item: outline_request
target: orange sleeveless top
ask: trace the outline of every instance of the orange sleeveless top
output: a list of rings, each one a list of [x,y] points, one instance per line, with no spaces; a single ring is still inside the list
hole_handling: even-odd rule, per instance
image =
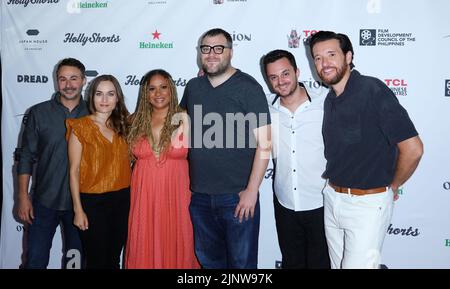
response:
[[[82,154],[80,166],[80,192],[96,194],[119,190],[130,186],[131,172],[131,166],[128,151],[128,145],[124,139],[115,133],[111,142],[101,133],[98,127],[88,115],[78,119],[66,119],[66,125],[67,129],[66,134],[66,139],[68,140],[72,131],[75,134],[82,145]]]

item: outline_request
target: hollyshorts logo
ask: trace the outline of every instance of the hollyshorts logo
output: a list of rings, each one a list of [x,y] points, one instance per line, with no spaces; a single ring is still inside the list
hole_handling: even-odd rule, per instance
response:
[[[134,86],[138,86],[143,84],[143,80],[141,76],[139,79],[136,75],[127,75],[126,78],[124,85],[130,86],[130,85]],[[173,78],[174,84],[178,87],[185,87],[187,83],[187,80],[188,79],[179,77],[180,78],[174,79]]]
[[[82,46],[84,46],[89,43],[95,44],[106,43],[116,43],[121,41],[120,36],[115,34],[105,36],[100,33],[92,33],[91,35],[87,35],[84,33],[77,33],[79,34],[71,33],[67,33],[65,34],[65,38],[63,41],[64,43],[79,44]]]
[[[7,5],[23,5],[23,7],[27,7],[30,3],[32,5],[45,4],[55,4],[59,2],[59,0],[7,0]]]
[[[44,46],[48,43],[48,40],[39,37],[40,31],[37,29],[29,29],[26,31],[26,35],[23,39],[19,40],[19,44],[23,44],[24,50],[28,50],[30,51],[32,50],[37,51],[42,50]]]
[[[360,46],[403,46],[409,42],[415,42],[416,40],[412,32],[392,32],[388,29],[360,29]]]
[[[400,96],[407,96],[408,92],[407,90],[408,86],[408,85],[405,79],[384,79],[384,80],[386,84],[393,92],[397,97]]]
[[[445,96],[450,96],[450,79],[446,79],[445,82]]]
[[[394,227],[392,226],[394,225],[390,224],[387,230],[387,233],[390,235],[414,237],[416,237],[420,235],[419,229],[418,228],[414,228],[411,226],[408,228],[400,228]]]
[[[266,175],[265,173],[264,179],[273,179],[274,175],[274,169],[272,168],[270,168],[266,170]]]
[[[144,41],[139,42],[139,48],[142,49],[172,49],[174,43],[172,42],[164,42],[160,40],[164,38],[163,37],[164,33],[159,32],[157,29],[152,33],[150,33],[151,35],[152,41],[148,41],[144,42]]]
[[[299,32],[295,29],[291,29],[290,33],[287,35],[288,45],[289,48],[299,48],[301,39],[303,36],[303,42],[307,41],[308,37],[309,37],[319,31],[320,30],[303,30],[300,32]]]
[[[108,8],[108,2],[106,1],[87,1],[73,0],[69,0],[66,5],[66,9],[69,14],[75,14],[81,13],[82,10],[86,10],[87,9],[91,10],[104,9]]]
[[[49,79],[47,76],[43,75],[17,75],[17,82],[20,83],[34,83],[32,84],[39,83],[47,83]]]

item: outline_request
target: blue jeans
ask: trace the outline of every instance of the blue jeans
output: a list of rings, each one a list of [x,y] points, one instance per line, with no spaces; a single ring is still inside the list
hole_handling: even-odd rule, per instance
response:
[[[57,227],[61,224],[64,257],[62,263],[63,268],[66,268],[66,265],[72,256],[67,256],[67,251],[71,249],[77,249],[81,255],[82,247],[77,228],[73,224],[74,215],[72,211],[60,211],[47,208],[35,201],[33,204],[34,215],[34,219],[32,223],[28,228],[27,245],[27,254],[25,265],[25,269],[43,269],[47,268],[49,261],[50,250],[52,246],[52,241]]]
[[[190,211],[194,231],[195,251],[198,259],[203,268],[208,269],[257,269],[258,245],[260,215],[259,198],[256,204],[253,218],[245,219],[240,223],[238,217],[234,217],[234,211],[240,199],[238,194],[229,194],[211,195],[198,193],[194,193],[191,198]]]

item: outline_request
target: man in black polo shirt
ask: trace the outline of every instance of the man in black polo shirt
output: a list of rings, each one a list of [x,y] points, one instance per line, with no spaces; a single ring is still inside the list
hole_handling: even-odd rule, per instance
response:
[[[353,47],[347,35],[326,31],[320,31],[312,36],[309,41],[311,54],[318,74],[323,81],[332,88],[325,101],[324,108],[323,134],[327,164],[323,175],[329,182],[324,191],[325,221],[326,235],[332,264],[332,268],[379,268],[382,244],[391,219],[394,200],[398,199],[397,190],[414,172],[423,153],[423,146],[417,132],[406,111],[399,103],[392,91],[381,81],[375,78],[361,75],[358,71],[353,70]]]
[[[192,195],[190,210],[194,233],[196,254],[203,268],[240,268],[255,269],[257,265],[259,226],[259,210],[258,191],[268,164],[270,152],[270,118],[266,98],[262,88],[254,78],[230,65],[233,52],[231,34],[217,27],[204,33],[200,40],[199,52],[204,75],[190,80],[185,89],[181,106],[186,108],[191,120],[191,145],[189,151],[190,176]]]
[[[69,188],[67,143],[65,139],[66,128],[65,123],[66,118],[78,118],[89,114],[86,104],[81,97],[82,88],[86,84],[85,67],[81,62],[73,58],[65,58],[57,64],[56,77],[58,92],[52,99],[32,106],[24,122],[25,127],[22,137],[22,146],[17,169],[19,185],[18,204],[18,215],[21,220],[29,225],[27,243],[26,258],[24,267],[28,269],[45,269],[49,261],[49,256],[53,238],[57,227],[61,224],[62,228],[65,254],[64,265],[73,257],[78,256],[78,262],[74,261],[68,265],[80,266],[81,243],[77,229],[73,224],[73,216],[72,202]],[[34,164],[37,163],[34,191],[32,198],[28,193],[30,180]],[[67,252],[72,249],[77,249],[79,254],[72,252],[67,257]]]

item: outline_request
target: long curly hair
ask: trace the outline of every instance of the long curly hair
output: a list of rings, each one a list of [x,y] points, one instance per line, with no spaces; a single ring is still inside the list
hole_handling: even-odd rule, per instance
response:
[[[108,128],[110,128],[120,136],[122,137],[126,137],[128,133],[128,124],[127,120],[129,116],[129,113],[126,107],[123,93],[120,85],[118,81],[114,76],[110,75],[101,75],[93,79],[89,87],[89,91],[88,95],[89,101],[89,109],[91,113],[95,113],[96,111],[94,102],[94,98],[97,88],[100,83],[104,81],[108,81],[112,82],[115,88],[118,101],[116,106],[107,120],[106,124]]]
[[[143,137],[147,138],[152,148],[157,148],[158,152],[163,152],[169,147],[173,133],[181,125],[181,119],[173,118],[179,113],[183,111],[178,104],[178,100],[176,87],[170,74],[164,70],[160,69],[155,69],[147,73],[142,79],[139,93],[138,102],[135,113],[131,116],[131,123],[127,139],[130,149],[133,147],[137,140]],[[148,87],[151,79],[156,75],[160,75],[166,80],[170,90],[170,100],[168,112],[160,135],[159,143],[154,143],[154,138],[151,127],[153,107],[149,101],[148,92]]]

